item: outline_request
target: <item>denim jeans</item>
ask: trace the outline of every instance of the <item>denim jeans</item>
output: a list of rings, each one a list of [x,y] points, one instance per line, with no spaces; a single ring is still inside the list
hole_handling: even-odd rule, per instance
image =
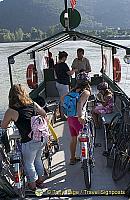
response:
[[[30,141],[26,143],[22,143],[22,150],[24,165],[25,174],[28,182],[33,182],[37,180],[38,176],[43,176],[44,174],[44,169],[43,164],[41,159],[42,151],[43,153],[43,148],[45,145],[46,144],[38,141],[30,140],[32,141]]]

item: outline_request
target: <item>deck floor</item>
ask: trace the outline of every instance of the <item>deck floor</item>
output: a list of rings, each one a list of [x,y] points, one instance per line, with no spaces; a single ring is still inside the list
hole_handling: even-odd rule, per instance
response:
[[[52,169],[52,177],[46,180],[45,183],[45,194],[54,192],[55,191],[69,191],[71,190],[80,192],[84,192],[85,190],[85,186],[83,176],[83,172],[81,168],[81,164],[80,162],[73,166],[69,165],[69,157],[70,159],[69,147],[70,135],[68,127],[67,122],[57,122],[54,126],[59,138],[60,150],[53,156]],[[103,129],[98,129],[96,139],[96,143],[101,143],[101,147],[99,147],[95,148],[95,166],[93,170],[92,179],[92,185],[91,190],[94,191],[101,191],[105,193],[108,191],[119,190],[117,191],[125,190],[127,186],[130,181],[130,173],[126,173],[128,174],[118,182],[114,182],[112,178],[112,169],[106,166],[106,159],[102,154],[104,150],[104,136]],[[119,196],[109,196],[105,195],[107,196],[102,196],[70,197],[53,197],[49,199],[67,199],[80,200],[78,199],[93,200],[105,199],[112,200],[124,200],[129,198],[125,197],[123,196],[125,195]],[[29,200],[34,199],[40,199],[38,198],[25,198]],[[46,200],[50,198],[42,198],[44,197],[40,198]],[[78,148],[77,150],[77,154],[79,154]]]

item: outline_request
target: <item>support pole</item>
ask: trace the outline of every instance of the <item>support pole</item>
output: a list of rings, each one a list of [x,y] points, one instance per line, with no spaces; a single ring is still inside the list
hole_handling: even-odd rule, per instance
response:
[[[64,0],[65,6],[65,10],[67,13],[67,0]]]
[[[10,80],[11,88],[13,85],[12,72],[11,69],[10,58],[8,58],[9,71]]]
[[[69,27],[69,22],[68,11],[67,4],[67,0],[64,0],[65,6],[65,15],[64,13],[65,26],[66,31],[68,31]]]

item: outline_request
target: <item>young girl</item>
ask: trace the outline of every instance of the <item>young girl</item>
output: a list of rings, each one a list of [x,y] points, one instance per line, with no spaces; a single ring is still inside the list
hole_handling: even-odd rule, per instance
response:
[[[105,114],[110,113],[113,111],[113,95],[110,89],[108,89],[108,84],[105,82],[102,83],[97,86],[97,88],[99,91],[98,95],[97,93],[97,99],[101,102],[97,104],[97,105],[92,112],[92,114],[95,124],[96,128],[100,128],[100,122],[98,121],[99,117],[97,117],[101,114]]]
[[[70,165],[74,165],[80,159],[76,158],[75,152],[76,154],[77,137],[79,133],[79,131],[82,127],[85,122],[85,118],[84,114],[85,114],[87,101],[90,95],[90,93],[91,89],[89,84],[90,78],[86,72],[82,72],[77,75],[77,82],[76,87],[72,90],[78,92],[81,94],[80,98],[77,103],[77,112],[76,116],[72,116],[67,118],[67,120],[69,127],[71,136],[70,149],[70,155],[71,153],[70,161]]]

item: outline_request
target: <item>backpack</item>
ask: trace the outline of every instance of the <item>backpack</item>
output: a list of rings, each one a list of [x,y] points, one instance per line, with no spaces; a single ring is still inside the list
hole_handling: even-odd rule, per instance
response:
[[[81,95],[81,92],[72,91],[70,92],[64,97],[63,106],[63,110],[65,115],[70,116],[76,116],[77,114],[77,103]]]
[[[49,133],[49,131],[47,123],[45,119],[39,115],[35,116],[32,116],[31,119],[31,131],[28,136],[32,139],[37,141],[46,142],[48,141]]]

